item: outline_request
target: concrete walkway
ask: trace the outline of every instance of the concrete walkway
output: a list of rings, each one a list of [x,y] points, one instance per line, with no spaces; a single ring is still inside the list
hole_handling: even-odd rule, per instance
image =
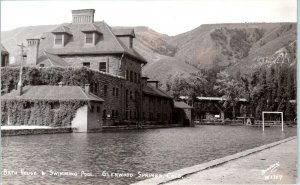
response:
[[[135,183],[141,185],[160,184],[175,185],[190,184],[188,185],[209,184],[296,184],[297,170],[296,166],[297,162],[297,140],[295,136],[284,140],[241,152],[236,154],[202,164],[172,172],[165,176],[165,178],[154,178]],[[171,175],[178,176],[173,178]]]

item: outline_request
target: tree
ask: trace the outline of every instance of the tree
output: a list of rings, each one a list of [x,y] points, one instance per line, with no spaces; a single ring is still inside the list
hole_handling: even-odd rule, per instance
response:
[[[188,96],[190,100],[192,100],[197,96],[205,95],[206,93],[206,88],[207,80],[205,75],[200,71],[196,73],[192,73],[188,76],[181,74],[177,76],[171,82],[171,78],[169,76],[167,83],[166,82],[167,91],[168,91],[173,95],[175,99],[179,99],[180,96]]]
[[[234,120],[236,116],[236,115],[235,111],[237,103],[242,96],[243,95],[243,91],[242,84],[238,81],[230,77],[228,73],[224,71],[221,71],[221,72],[217,74],[217,79],[214,88],[216,90],[221,94],[222,94],[225,99],[224,105],[226,108],[229,104],[232,108],[232,114]]]

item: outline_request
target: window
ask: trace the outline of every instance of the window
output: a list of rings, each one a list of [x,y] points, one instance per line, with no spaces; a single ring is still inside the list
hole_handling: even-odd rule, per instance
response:
[[[137,79],[137,73],[134,73],[134,81],[136,84],[138,80]]]
[[[136,111],[134,111],[134,119],[136,119]]]
[[[92,104],[91,109],[92,114],[94,111],[94,106]]]
[[[50,105],[51,109],[59,109],[60,107],[60,103],[58,102],[51,102]]]
[[[97,106],[97,113],[100,113],[100,108],[101,107]]]
[[[95,84],[91,83],[90,88],[90,92],[92,92],[93,94],[94,89],[94,85]]]
[[[40,64],[40,67],[44,67],[45,65],[44,64]]]
[[[116,88],[116,95],[117,97],[119,93],[119,89],[117,88]]]
[[[61,34],[56,34],[55,37],[55,45],[63,45],[63,35]]]
[[[84,62],[83,65],[85,67],[90,68],[90,62]]]
[[[34,103],[30,102],[25,102],[27,103],[23,104],[23,108],[25,109],[29,109],[33,107],[34,105]]]
[[[128,90],[126,90],[126,97],[125,104],[127,108],[128,106]]]
[[[140,83],[140,78],[141,78],[139,73],[138,76],[137,83]]]
[[[93,33],[86,33],[85,35],[86,39],[85,37],[85,43],[88,44],[93,44],[94,43],[93,40]]]
[[[104,85],[104,95],[107,95],[107,85]]]
[[[98,93],[98,83],[95,83],[94,86],[94,92],[97,93]]]
[[[129,72],[130,71],[126,70],[126,80],[129,80]]]
[[[133,46],[133,39],[131,37],[129,41],[130,42],[129,45],[131,49]]]
[[[113,87],[112,95],[115,96],[115,87]]]
[[[133,99],[133,94],[131,90],[130,93],[130,99]]]
[[[115,117],[117,118],[119,115],[119,113],[117,109],[115,112]]]
[[[129,112],[129,117],[130,121],[132,119],[132,115],[130,110]]]
[[[114,118],[115,114],[114,115],[114,110],[112,110],[112,118]]]
[[[106,66],[106,62],[100,62],[99,65],[99,71],[106,72],[107,71]]]
[[[106,110],[103,110],[103,118],[104,120],[107,116]]]
[[[133,82],[133,73],[134,72],[130,71],[130,82]]]

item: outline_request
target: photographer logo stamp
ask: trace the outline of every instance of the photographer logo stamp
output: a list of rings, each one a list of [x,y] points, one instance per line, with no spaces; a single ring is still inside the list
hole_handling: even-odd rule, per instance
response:
[[[280,164],[281,163],[277,162],[273,164],[266,169],[261,171],[262,173],[263,179],[266,180],[277,180],[281,181],[281,180],[283,176],[283,175],[277,173],[279,168],[280,168]]]

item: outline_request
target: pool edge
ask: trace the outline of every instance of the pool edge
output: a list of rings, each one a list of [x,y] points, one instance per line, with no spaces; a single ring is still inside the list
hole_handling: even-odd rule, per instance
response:
[[[291,136],[293,137],[286,138],[282,140],[257,147],[240,152],[237,153],[232,155],[227,156],[217,159],[204,163],[185,168],[171,172],[161,175],[161,176],[148,179],[131,184],[132,185],[153,185],[164,184],[173,181],[181,179],[186,176],[214,167],[216,167],[225,163],[256,153],[267,149],[287,142],[293,140],[297,138],[297,136]]]

